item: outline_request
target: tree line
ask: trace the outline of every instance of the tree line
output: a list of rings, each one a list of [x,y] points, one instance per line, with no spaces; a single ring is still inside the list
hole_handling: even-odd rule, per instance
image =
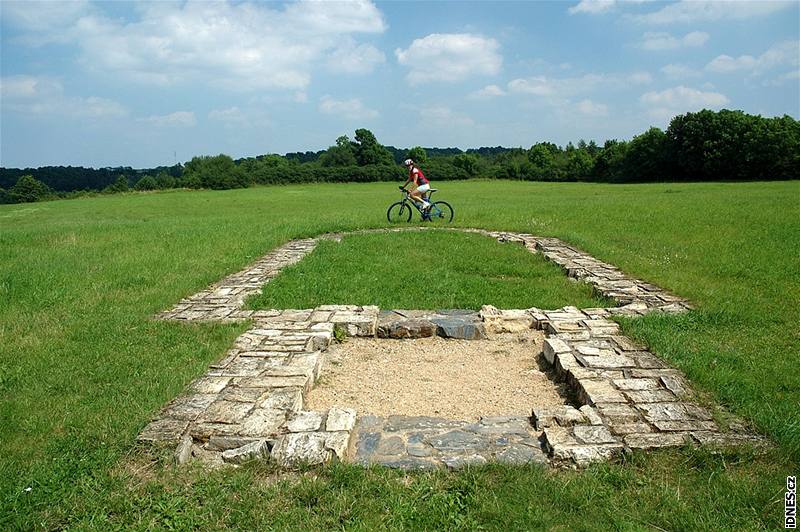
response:
[[[327,150],[264,155],[236,160],[227,155],[197,156],[183,165],[141,170],[122,168],[89,169],[78,167],[48,167],[24,170],[0,168],[0,203],[16,203],[87,194],[186,188],[228,189],[260,184],[339,182],[400,181],[407,175],[399,163],[410,157],[419,163],[428,177],[434,181],[486,178],[549,181],[588,181],[618,183],[693,181],[776,180],[800,178],[800,122],[789,116],[767,118],[738,111],[703,111],[675,116],[666,131],[653,127],[629,140],[607,140],[602,146],[582,140],[562,147],[549,142],[537,143],[528,148],[485,147],[463,151],[457,148],[422,148],[400,149],[380,144],[373,133],[366,129],[356,129],[353,139],[342,135]]]

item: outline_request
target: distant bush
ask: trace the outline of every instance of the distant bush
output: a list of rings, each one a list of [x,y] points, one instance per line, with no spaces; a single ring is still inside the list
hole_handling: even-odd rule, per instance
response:
[[[52,189],[42,182],[29,175],[23,175],[18,180],[15,185],[3,194],[6,203],[24,203],[41,201],[55,198]]]
[[[127,192],[130,190],[127,178],[121,174],[114,182],[106,187],[102,192],[109,194]]]

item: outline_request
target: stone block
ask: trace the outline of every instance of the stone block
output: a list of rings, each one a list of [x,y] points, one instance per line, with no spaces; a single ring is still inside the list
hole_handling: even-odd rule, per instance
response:
[[[624,436],[624,441],[626,445],[632,449],[646,449],[681,446],[689,441],[687,438],[688,433],[647,433],[645,434],[629,434]]]
[[[605,354],[607,355],[593,356],[587,356],[579,355],[576,357],[585,367],[607,369],[618,369],[636,367],[634,360],[629,357],[622,355],[615,355]]]
[[[716,423],[712,421],[690,420],[684,420],[680,421],[654,421],[653,424],[659,431],[670,432],[678,431],[682,432],[691,431],[719,431],[719,428]]]
[[[563,448],[576,446],[580,444],[574,436],[571,428],[560,427],[556,426],[553,426],[544,428],[543,433],[544,438],[543,441],[544,446],[547,451],[552,453],[555,446],[560,446]]]
[[[590,425],[602,425],[603,423],[602,419],[599,415],[597,409],[588,405],[582,405],[579,410],[584,416]]]
[[[443,418],[423,416],[389,416],[383,429],[387,432],[406,431],[412,431],[457,428],[463,426],[464,422]],[[362,425],[364,420],[362,417]]]
[[[396,436],[385,436],[381,437],[375,449],[374,453],[382,456],[399,455],[406,453],[406,444],[402,437]]]
[[[429,444],[434,448],[441,451],[481,450],[487,447],[487,439],[475,434],[459,430],[455,430],[442,434],[433,435],[426,437],[425,442]]]
[[[291,433],[281,437],[272,449],[271,454],[272,459],[282,466],[289,467],[302,463],[306,463],[312,465],[325,463],[329,461],[333,452],[326,448],[326,434],[321,432],[302,432],[300,433]]]
[[[436,333],[439,337],[447,338],[473,340],[486,339],[486,332],[484,328],[484,324],[480,322],[473,316],[451,316],[449,317],[439,317],[431,318],[431,322],[435,324],[437,328]]]
[[[556,448],[553,453],[554,458],[561,459],[565,456],[572,461],[579,467],[586,467],[594,463],[607,461],[621,455],[624,450],[624,446],[619,443],[614,444],[592,445],[579,446],[566,449]]]
[[[237,378],[233,379],[233,384],[242,387],[265,388],[290,388],[294,387],[304,389],[310,386],[310,379],[306,376],[275,376],[263,375],[265,376],[245,377]]]
[[[264,394],[268,393],[268,389],[260,388],[243,388],[236,386],[232,386],[227,388],[224,392],[219,395],[219,398],[225,401],[230,401],[246,403],[256,403]]]
[[[484,465],[488,462],[484,456],[477,454],[472,454],[470,455],[461,455],[445,456],[439,459],[450,470],[458,470],[467,467]]]
[[[463,430],[480,434],[501,434],[528,435],[531,431],[533,427],[529,418],[520,416],[482,416],[478,423],[466,425]]]
[[[570,353],[559,353],[555,355],[555,369],[558,375],[564,375],[576,368],[580,368],[580,365],[576,358]]]
[[[261,398],[256,404],[257,407],[267,409],[282,410],[288,413],[302,411],[303,401],[302,390],[299,388],[275,388],[269,390],[269,393]]]
[[[596,405],[600,414],[610,422],[619,424],[640,422],[643,418],[636,409],[625,403],[621,404],[613,403],[601,403]]]
[[[709,421],[713,418],[706,410],[695,405],[675,402],[668,402],[666,403],[648,403],[638,404],[637,408],[641,410],[646,420],[650,422],[661,421],[672,421],[695,420]]]
[[[236,436],[241,428],[240,424],[216,423],[196,422],[189,427],[188,431],[195,441],[207,442],[212,436]]]
[[[198,394],[216,394],[222,391],[231,379],[228,377],[203,377],[196,380],[190,385],[190,389]]]
[[[278,433],[286,421],[288,412],[284,410],[265,408],[255,408],[241,423],[241,428],[238,434],[243,436],[258,437],[271,437]]]
[[[342,408],[335,406],[329,409],[327,416],[326,427],[326,431],[332,432],[337,431],[348,431],[352,430],[356,419],[356,412],[354,409]]]
[[[250,460],[267,458],[271,455],[268,440],[257,440],[238,448],[226,450],[222,452],[222,460],[227,463],[239,464]]]
[[[238,448],[258,440],[251,438],[247,438],[235,436],[211,436],[206,443],[204,447],[210,451],[223,451]]]
[[[646,391],[661,389],[660,383],[654,379],[613,379],[612,382],[618,389],[625,391]]]
[[[619,391],[615,390],[609,382],[604,380],[596,380],[582,379],[578,381],[578,393],[584,403],[592,406],[601,403],[626,403],[627,399]]]
[[[301,411],[290,416],[286,424],[287,430],[290,432],[299,432],[316,431],[320,429],[323,419],[323,413],[316,411]]]
[[[622,351],[644,351],[644,347],[635,342],[629,338],[625,336],[612,336],[611,339],[614,344]]]
[[[534,317],[527,309],[523,310],[516,309],[510,310],[500,310],[491,305],[485,305],[481,308],[480,317],[483,321],[486,331],[493,334],[502,333],[510,333],[521,332],[530,329],[534,326]]]
[[[192,458],[192,453],[193,439],[189,435],[184,435],[178,444],[173,454],[173,458],[176,465],[181,465],[186,463]]]
[[[208,407],[199,418],[199,422],[208,423],[236,424],[241,422],[253,408],[253,404],[231,401],[221,400],[217,400]]]
[[[645,351],[643,352],[634,352],[630,353],[635,360],[638,367],[645,369],[663,369],[667,367],[661,360],[651,353]]]
[[[628,391],[623,392],[626,397],[632,402],[637,404],[644,403],[659,403],[664,402],[677,401],[677,397],[668,390],[664,389],[656,389],[654,390]]]
[[[557,338],[548,338],[544,340],[543,353],[545,358],[550,365],[554,364],[556,355],[560,353],[571,353],[571,348],[567,343]]]
[[[196,419],[217,399],[217,395],[213,394],[193,394],[195,395],[183,396],[178,398],[173,401],[164,409],[163,414],[166,417],[191,421]]]
[[[611,433],[619,436],[623,436],[629,434],[644,434],[653,432],[652,428],[647,423],[623,423],[619,424],[615,423],[609,423],[609,426]]]
[[[588,444],[598,444],[617,443],[617,439],[613,436],[605,426],[601,425],[577,425],[573,427],[573,434],[581,443]]]
[[[510,444],[494,454],[495,461],[517,465],[522,465],[532,463],[547,464],[547,457],[539,446],[533,447],[528,445],[518,444]]]
[[[674,375],[664,375],[660,377],[660,379],[664,386],[679,398],[683,398],[688,396],[687,386],[681,377]]]
[[[405,319],[389,322],[378,322],[377,335],[380,338],[394,338],[394,339],[431,337],[436,334],[437,326],[432,322],[428,320],[416,319]]]
[[[539,408],[534,409],[532,415],[533,422],[537,430],[542,430],[545,428],[557,426],[566,427],[586,422],[585,416],[579,410],[567,405],[562,406]]]

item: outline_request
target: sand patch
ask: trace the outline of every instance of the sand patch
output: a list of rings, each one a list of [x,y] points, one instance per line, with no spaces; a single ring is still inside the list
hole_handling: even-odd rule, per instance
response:
[[[360,414],[389,415],[423,415],[465,420],[491,415],[529,415],[535,406],[564,405],[565,401],[558,388],[539,367],[537,359],[541,352],[543,335],[536,330],[524,333],[498,335],[490,340],[458,340],[435,338],[407,340],[393,340],[352,338],[341,344],[331,345],[326,353],[325,367],[317,384],[307,397],[305,409],[323,410],[335,405],[355,408]]]

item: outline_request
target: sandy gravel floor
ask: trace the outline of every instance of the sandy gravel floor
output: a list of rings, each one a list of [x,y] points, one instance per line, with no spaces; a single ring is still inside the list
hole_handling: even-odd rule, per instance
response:
[[[315,388],[308,395],[306,409],[323,410],[335,405],[356,408],[359,414],[390,415],[429,415],[470,421],[484,415],[530,415],[534,406],[560,405],[565,403],[555,386],[539,368],[536,358],[541,351],[543,337],[540,333],[532,331],[528,333],[497,335],[495,339],[474,341],[433,338],[406,340],[349,339],[342,344],[334,344],[327,351],[322,375]]]

